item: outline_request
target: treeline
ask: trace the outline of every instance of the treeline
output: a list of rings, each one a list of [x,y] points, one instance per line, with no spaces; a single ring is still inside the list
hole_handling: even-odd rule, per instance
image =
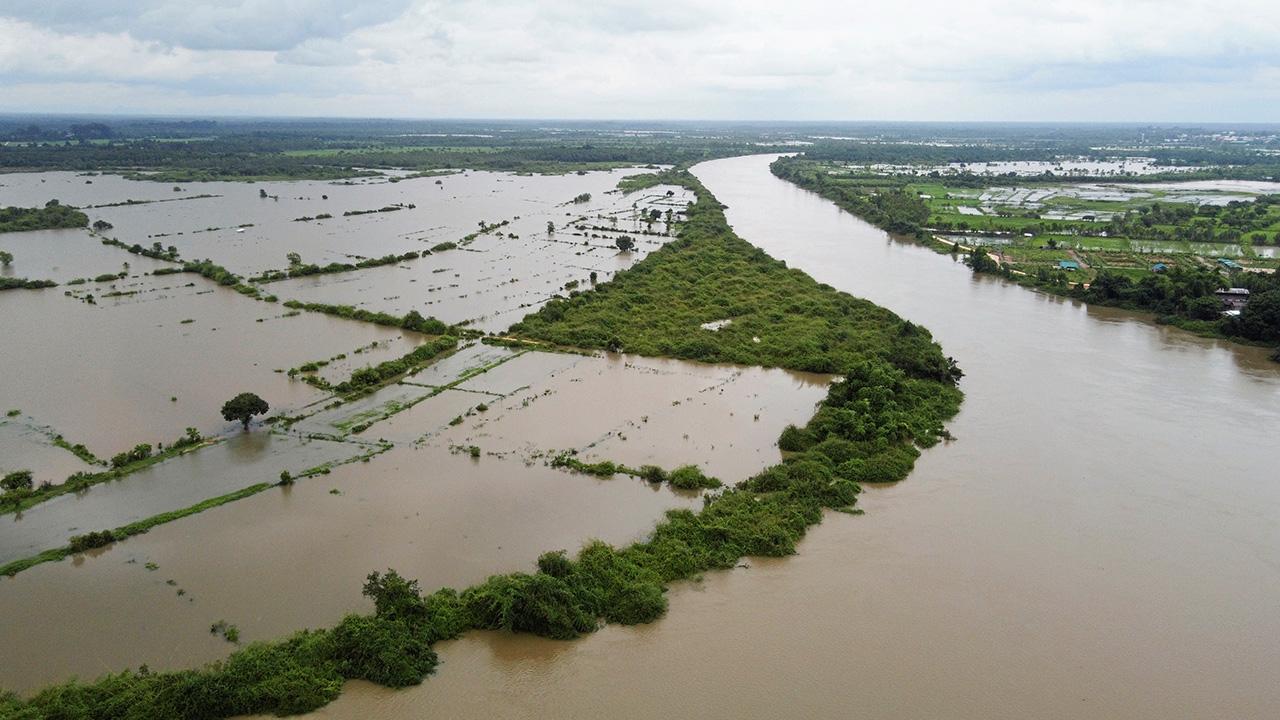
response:
[[[636,165],[685,163],[769,149],[740,138],[721,139],[691,138],[687,140],[611,136],[589,131],[555,137],[531,127],[519,134],[505,135],[499,141],[469,137],[430,138],[360,133],[354,128],[343,128],[328,136],[277,127],[274,132],[224,134],[188,142],[165,142],[147,138],[122,139],[103,144],[94,143],[0,146],[0,170],[85,170],[122,172],[126,178],[170,183],[225,180],[306,179],[334,180],[380,174],[368,168],[403,168],[417,173],[461,168],[529,173],[560,173]]]
[[[51,287],[55,287],[57,283],[51,280],[32,280],[24,278],[4,276],[0,276],[0,291],[15,289],[38,289]]]
[[[411,310],[405,316],[397,316],[377,311],[372,311],[345,305],[334,305],[319,303],[306,303],[294,300],[289,300],[282,303],[286,308],[323,313],[340,317],[392,327],[397,327],[426,334],[443,334],[452,332],[456,334],[460,331],[433,317],[425,317],[415,310]]]
[[[353,263],[330,263],[323,266],[311,263],[299,263],[291,266],[286,270],[278,270],[266,271],[260,275],[250,278],[249,282],[266,283],[300,277],[345,272],[394,264],[417,259],[430,252],[411,251],[400,255],[391,254],[377,258],[370,258]]]
[[[1280,346],[1280,272],[1263,273],[1236,272],[1225,278],[1216,271],[1202,268],[1186,269],[1175,267],[1163,273],[1151,275],[1135,281],[1126,275],[1101,270],[1086,289],[1082,284],[1073,288],[1072,295],[1088,302],[1153,312],[1167,321],[1189,320],[1201,322],[1200,330],[1206,324],[1220,335]],[[1223,316],[1224,305],[1214,292],[1227,286],[1247,288],[1250,292],[1249,300],[1238,315]]]
[[[86,215],[73,207],[62,205],[57,199],[49,201],[43,208],[6,207],[0,208],[0,233],[50,229],[80,228],[87,227],[89,221]]]
[[[1280,242],[1280,232],[1270,233],[1270,227],[1280,222],[1280,215],[1272,214],[1271,209],[1280,207],[1280,195],[1261,195],[1250,201],[1234,201],[1222,206],[1208,204],[1199,206],[1182,203],[1153,203],[1114,217],[1105,225],[1098,228],[1095,232],[1113,237],[1163,241],[1213,242],[1238,242],[1247,235],[1254,242]]]

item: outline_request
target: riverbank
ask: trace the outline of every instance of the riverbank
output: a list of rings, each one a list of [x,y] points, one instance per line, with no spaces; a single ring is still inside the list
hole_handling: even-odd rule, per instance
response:
[[[952,227],[951,215],[939,213],[937,202],[955,203],[949,194],[943,202],[900,179],[835,181],[823,166],[797,157],[782,157],[770,164],[772,174],[813,192],[886,231],[910,237],[940,253],[966,249],[966,261],[974,271],[999,275],[1026,287],[1095,304],[1153,313],[1162,323],[1174,325],[1200,335],[1274,348],[1273,358],[1280,363],[1280,271],[1263,266],[1247,272],[1229,258],[1213,259],[1194,254],[1136,255],[1102,252],[1087,253],[1095,267],[1069,248],[1076,232],[1102,236],[1108,244],[1127,243],[1123,236],[1137,232],[1198,233],[1209,240],[1241,236],[1237,226],[1244,221],[1237,202],[1223,207],[1205,205],[1216,215],[1205,219],[1193,205],[1139,206],[1130,202],[1112,202],[1113,210],[1092,209],[1091,213],[1117,213],[1105,229],[1095,223],[1093,214],[1042,222],[1039,214],[1025,210],[1015,217],[1007,209],[998,217],[985,218],[999,238],[970,233],[968,220],[958,220],[962,234],[949,239],[940,236],[937,226]],[[1265,229],[1280,221],[1280,208],[1275,196],[1259,196],[1253,204],[1260,217],[1249,214],[1246,228]],[[1242,312],[1228,315],[1215,290],[1227,287],[1243,287],[1253,294]],[[958,208],[980,213],[974,199]],[[1249,238],[1269,239],[1267,232],[1251,232]],[[936,194],[946,190],[924,186]],[[1215,246],[1215,255],[1227,251]],[[1182,223],[1166,226],[1154,223]]]

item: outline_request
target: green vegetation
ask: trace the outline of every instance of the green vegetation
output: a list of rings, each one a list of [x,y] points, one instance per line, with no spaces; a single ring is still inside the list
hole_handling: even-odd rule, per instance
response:
[[[49,280],[30,280],[23,278],[0,276],[0,291],[14,289],[39,289],[57,286],[57,283]]]
[[[221,409],[221,414],[225,421],[241,421],[244,429],[248,430],[249,424],[253,416],[263,414],[269,411],[269,406],[267,402],[252,392],[243,392],[225,402]]]
[[[314,264],[302,264],[300,258],[286,270],[266,271],[260,275],[250,278],[250,282],[259,283],[265,283],[294,278],[315,275],[337,273],[395,264],[417,259],[424,254],[415,251],[411,251],[400,255],[390,254],[382,257],[365,259],[354,263],[332,263],[322,266]]]
[[[405,209],[412,209],[416,207],[414,204],[392,204],[377,209],[344,211],[343,216],[345,217],[379,213],[383,213],[399,211]]]
[[[79,228],[87,227],[89,222],[88,217],[75,208],[62,205],[56,200],[51,200],[42,208],[4,207],[0,209],[0,233],[48,229]]]
[[[415,310],[411,311],[402,317],[345,305],[332,305],[320,303],[305,303],[298,301],[290,300],[283,303],[286,308],[319,312],[345,318],[434,335],[459,331],[432,317],[425,317]]]
[[[132,254],[173,262],[177,262],[179,258],[179,252],[176,246],[171,245],[166,248],[158,241],[154,242],[150,248],[138,244],[128,245],[114,238],[102,238],[100,243],[124,249]]]
[[[607,460],[594,463],[586,463],[576,458],[572,451],[556,455],[549,464],[553,467],[563,468],[608,479],[617,474],[624,474],[639,478],[655,484],[666,482],[677,488],[688,490],[711,489],[721,487],[722,483],[716,478],[705,475],[699,468],[693,465],[682,466],[668,473],[660,467],[652,465],[645,465],[638,468],[633,468]]]
[[[400,358],[382,362],[375,366],[361,368],[353,372],[349,379],[332,387],[335,391],[341,394],[356,392],[365,393],[382,386],[395,379],[417,371],[433,362],[441,355],[456,349],[458,341],[454,336],[445,335],[420,345]]]
[[[889,362],[916,377],[950,383],[960,376],[954,362],[942,355],[927,330],[899,318],[890,311],[818,283],[800,270],[790,269],[729,231],[720,206],[690,173],[662,173],[662,182],[682,184],[694,190],[699,202],[690,208],[678,238],[593,290],[568,299],[556,299],[511,328],[512,335],[566,345],[710,362],[728,362],[835,374],[858,360],[872,358]],[[731,318],[734,322],[716,331],[702,329],[703,324]]]

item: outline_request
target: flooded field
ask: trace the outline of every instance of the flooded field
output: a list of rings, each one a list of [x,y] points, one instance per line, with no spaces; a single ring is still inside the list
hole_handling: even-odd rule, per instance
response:
[[[857,165],[852,163],[849,167],[887,174],[909,173],[914,172],[925,174],[936,172],[948,175],[967,173],[978,175],[1006,175],[1031,176],[1049,173],[1061,176],[1126,176],[1195,171],[1196,167],[1182,166],[1158,165],[1154,159],[1141,157],[1120,157],[1103,160],[1092,160],[1084,157],[1047,161],[1001,161],[981,163],[971,163],[957,162],[939,165],[905,165],[882,163]]]
[[[83,209],[92,221],[105,220],[114,226],[103,234],[129,244],[176,246],[185,260],[210,258],[232,271],[247,276],[288,267],[287,253],[297,252],[305,263],[325,264],[429,249],[442,242],[457,242],[479,229],[480,223],[512,223],[500,230],[525,236],[545,232],[545,226],[581,216],[624,212],[636,200],[611,192],[622,177],[645,170],[636,168],[580,174],[523,176],[501,173],[468,171],[443,176],[407,179],[371,178],[339,182],[309,181],[240,183],[228,182],[186,183],[174,186],[105,175],[88,178],[69,172],[0,175],[0,205],[42,206],[52,198]],[[571,202],[583,193],[592,196],[588,203]]]
[[[91,279],[102,275],[127,271],[136,274],[143,274],[171,265],[162,261],[126,253],[117,248],[104,245],[86,230],[62,229],[7,233],[0,233],[0,249],[12,253],[15,261],[7,266],[0,266],[0,276],[21,277],[29,279],[52,280],[61,284],[80,278]],[[5,204],[6,200],[0,199],[0,205]]]
[[[486,331],[502,331],[556,294],[567,294],[572,288],[590,288],[593,274],[600,283],[633,264],[667,240],[665,222],[643,222],[638,217],[651,211],[680,213],[691,197],[684,189],[664,186],[626,195],[613,195],[545,213],[523,215],[499,229],[483,233],[456,249],[439,252],[419,260],[352,273],[313,276],[271,283],[265,286],[271,292],[299,301],[350,305],[400,315],[412,310],[452,323],[465,323]],[[636,244],[631,251],[621,252],[615,242],[625,235]],[[549,233],[548,221],[558,227]]]
[[[369,571],[391,567],[429,587],[471,585],[494,573],[526,569],[545,549],[575,549],[592,537],[620,545],[643,537],[667,508],[701,506],[700,496],[620,475],[608,480],[548,468],[550,452],[571,449],[624,462],[695,462],[731,482],[780,459],[774,441],[785,424],[804,422],[824,393],[829,377],[641,358],[519,352],[476,344],[379,394],[452,386],[367,429],[357,437],[392,441],[394,450],[194,516],[71,560],[45,564],[0,582],[0,616],[13,617],[32,607],[57,607],[57,614],[35,623],[0,623],[0,645],[40,660],[2,668],[0,684],[18,691],[78,674],[87,677],[143,662],[154,668],[187,666],[228,654],[234,647],[209,635],[208,626],[221,618],[236,624],[245,640],[273,638],[304,627],[333,624],[345,612],[366,609],[359,587]],[[190,476],[215,483],[223,466],[249,485],[301,452],[287,447],[238,448],[232,441],[213,449],[191,455]],[[116,507],[128,492],[146,495],[163,487],[131,478],[117,488],[96,488],[76,503],[97,500],[100,508]],[[263,443],[290,443],[296,440],[260,434],[249,436]],[[456,449],[473,443],[483,449],[478,459]],[[492,368],[457,384],[457,378],[478,367]],[[0,533],[0,547],[26,536]],[[310,441],[308,447],[337,447],[349,443]],[[45,515],[63,512],[54,500]],[[305,421],[323,424],[324,412]],[[181,483],[171,470],[166,483]]]
[[[323,398],[324,393],[275,371],[348,352],[377,340],[399,356],[423,340],[420,336],[405,337],[400,331],[309,313],[291,313],[279,305],[255,301],[194,275],[131,276],[123,280],[78,286],[64,292],[63,288],[9,291],[0,296],[0,333],[22,341],[0,343],[0,401],[7,410],[16,408],[32,425],[47,426],[73,443],[81,443],[100,458],[108,458],[139,443],[171,443],[192,426],[207,435],[238,430],[218,415],[222,403],[238,392],[253,391],[269,402],[273,412],[294,410]],[[58,466],[40,466],[37,456],[5,456],[0,466],[34,470],[37,482],[63,482]],[[83,298],[96,295],[92,305]]]
[[[443,441],[459,445],[473,445],[531,462],[554,450],[578,452],[583,461],[609,460],[634,467],[653,463],[670,469],[685,464],[695,464],[728,485],[778,461],[777,436],[788,423],[801,423],[812,415],[817,402],[825,396],[828,376],[617,355],[595,358],[529,353],[458,387],[481,391],[501,390],[527,383],[526,389],[494,404],[489,412],[442,434]],[[530,378],[557,364],[561,366],[534,381]]]
[[[827,717],[1071,718],[1270,717],[1280,702],[1280,622],[1277,618],[1280,492],[1274,482],[1271,435],[1280,424],[1280,370],[1261,350],[1201,339],[1120,311],[1089,308],[979,275],[925,248],[901,242],[768,173],[769,156],[705,162],[694,171],[723,203],[737,231],[779,259],[928,326],[965,371],[966,404],[950,428],[958,440],[925,452],[909,479],[894,486],[869,488],[860,498],[864,518],[832,514],[809,534],[795,558],[761,562],[672,588],[669,615],[649,626],[607,628],[580,641],[566,643],[484,632],[438,646],[444,663],[421,687],[396,692],[356,682],[317,718],[656,717],[681,714],[737,718]]]
[[[171,186],[111,176],[58,172],[0,175],[0,205],[42,205],[54,197],[114,226],[102,233],[128,244],[175,246],[185,259],[207,258],[245,276],[289,267],[288,253],[297,253],[303,263],[328,264],[426,250],[448,240],[462,246],[401,264],[264,284],[262,293],[309,302],[352,305],[402,315],[411,310],[488,330],[502,330],[555,295],[607,279],[668,239],[667,225],[692,197],[680,188],[660,187],[624,195],[612,188],[632,170],[538,177],[476,172],[410,179],[365,178],[350,182],[194,183]],[[55,290],[7,292],[0,299],[0,332],[25,340],[0,347],[0,362],[13,370],[0,376],[0,399],[4,412],[18,409],[24,428],[0,435],[9,452],[0,458],[0,469],[33,469],[38,482],[61,483],[75,464],[57,456],[38,436],[59,434],[105,458],[141,443],[170,442],[191,426],[207,435],[232,430],[216,414],[222,402],[241,390],[259,393],[275,411],[293,412],[323,398],[325,393],[276,372],[314,361],[331,361],[320,376],[337,382],[356,368],[400,356],[423,339],[370,325],[331,319],[255,301],[191,274],[147,275],[170,264],[107,246],[84,230],[0,233],[0,247],[16,257],[4,274],[63,282]],[[636,249],[622,253],[615,242],[622,236],[633,237]],[[124,279],[94,282],[92,278],[122,272]],[[344,211],[396,210],[344,216]]]

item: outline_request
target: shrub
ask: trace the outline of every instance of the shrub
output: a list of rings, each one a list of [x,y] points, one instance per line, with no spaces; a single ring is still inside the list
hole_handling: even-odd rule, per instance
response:
[[[347,615],[332,631],[332,638],[343,678],[362,679],[395,688],[419,684],[437,665],[437,655],[430,647],[428,638],[417,632],[404,621],[375,616]]]
[[[93,531],[83,535],[72,536],[69,541],[69,547],[72,552],[83,552],[87,550],[104,546],[116,541],[116,538],[111,530]]]
[[[720,487],[721,483],[718,479],[704,475],[698,467],[691,465],[684,465],[672,471],[668,479],[672,486],[682,489],[695,489]]]

